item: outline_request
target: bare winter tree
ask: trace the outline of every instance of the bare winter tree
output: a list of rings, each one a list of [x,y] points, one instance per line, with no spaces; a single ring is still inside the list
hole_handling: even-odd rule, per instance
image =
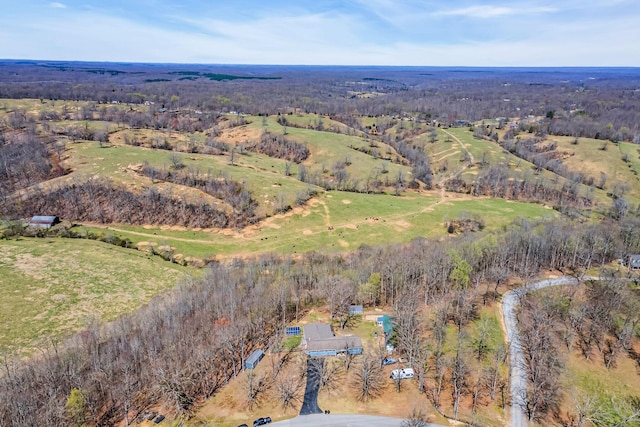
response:
[[[283,409],[287,409],[295,405],[301,401],[305,383],[304,382],[304,371],[300,372],[289,372],[285,374],[281,374],[276,381],[275,387],[278,397]]]
[[[600,417],[604,414],[598,401],[597,396],[583,393],[577,390],[572,390],[570,394],[572,398],[574,408],[573,417],[574,418],[576,427],[582,427],[587,423],[597,422],[599,417]]]
[[[318,290],[327,300],[332,318],[337,318],[340,320],[341,328],[344,328],[350,319],[349,307],[355,299],[357,294],[357,289],[350,279],[340,276],[332,275],[323,280]]]
[[[444,348],[446,337],[446,330],[448,315],[448,306],[445,302],[436,308],[435,316],[432,327],[433,333],[433,337],[435,345],[432,356],[433,376],[433,384],[430,390],[430,394],[432,402],[436,408],[440,408],[442,390],[443,390],[445,375],[447,371],[446,354],[445,356]]]
[[[402,421],[401,426],[404,427],[428,427],[431,425],[429,417],[421,410],[414,408],[408,418]]]
[[[317,364],[318,368],[321,372],[318,376],[319,382],[319,388],[322,390],[331,391],[336,389],[340,384],[344,377],[344,372],[342,364],[338,362],[340,361],[325,358],[321,358],[321,362]]]
[[[451,360],[451,367],[450,369],[451,375],[453,414],[454,419],[457,419],[460,407],[462,397],[468,392],[470,380],[470,367],[465,354],[462,348],[463,337],[459,333],[458,340],[458,347],[455,356]]]
[[[385,381],[384,375],[377,355],[367,353],[361,359],[361,361],[355,369],[353,379],[352,385],[356,393],[356,399],[366,402],[381,395],[384,389]]]
[[[397,342],[398,350],[406,354],[410,364],[412,366],[420,345],[421,323],[419,317],[419,306],[421,298],[417,287],[405,287],[395,300],[394,305],[394,309],[396,316],[396,325],[395,329],[397,336]]]
[[[261,401],[261,399],[265,397],[265,393],[271,386],[269,379],[265,375],[257,374],[252,370],[250,370],[246,378],[245,385],[245,398],[249,409],[251,409]]]
[[[558,351],[559,341],[554,333],[556,326],[554,317],[541,301],[533,297],[528,297],[523,301],[519,321],[519,325],[525,360],[525,365],[529,383],[524,401],[525,411],[530,421],[542,419],[549,411],[556,409],[560,401],[560,373],[563,366],[563,362]]]

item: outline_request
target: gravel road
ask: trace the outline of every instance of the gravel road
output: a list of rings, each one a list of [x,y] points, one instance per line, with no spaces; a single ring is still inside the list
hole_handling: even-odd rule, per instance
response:
[[[520,298],[528,292],[548,287],[566,285],[574,285],[580,283],[577,278],[565,277],[543,280],[520,288],[509,291],[503,296],[502,303],[502,310],[506,331],[506,338],[509,346],[510,366],[510,375],[511,379],[510,388],[512,398],[511,407],[511,427],[526,427],[528,423],[527,417],[524,411],[524,405],[526,401],[527,377],[520,339],[519,333],[517,328],[516,309],[520,302]],[[583,280],[597,280],[597,278],[589,277],[584,277]]]

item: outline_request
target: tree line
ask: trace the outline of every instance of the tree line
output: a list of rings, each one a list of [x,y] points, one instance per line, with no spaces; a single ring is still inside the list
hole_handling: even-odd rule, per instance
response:
[[[256,221],[255,212],[257,206],[257,202],[246,188],[244,184],[233,180],[223,174],[215,174],[210,170],[203,174],[199,169],[189,168],[183,171],[171,171],[165,167],[161,168],[156,168],[145,162],[140,172],[141,174],[150,178],[154,181],[159,181],[172,183],[200,190],[228,204],[232,207],[233,213],[228,224],[237,227],[242,227]]]
[[[8,132],[0,130],[0,200],[4,200],[16,191],[24,189],[43,181],[63,175],[65,171],[60,164],[59,156],[54,156],[52,152],[54,147],[51,141],[41,138],[36,134],[30,131],[16,132]]]
[[[404,70],[320,69],[299,70],[282,68],[278,70],[280,80],[236,80],[232,82],[217,82],[206,79],[182,80],[171,73],[177,66],[165,65],[163,69],[139,64],[137,72],[123,69],[114,74],[98,74],[78,68],[49,67],[36,64],[8,64],[0,69],[0,98],[38,98],[54,100],[81,100],[97,102],[97,110],[108,109],[110,103],[134,104],[151,103],[155,110],[166,109],[171,111],[188,106],[194,114],[191,120],[183,120],[162,114],[157,126],[162,129],[168,122],[185,129],[208,120],[206,116],[215,112],[238,112],[274,115],[293,111],[335,116],[388,116],[417,115],[419,119],[434,119],[448,126],[461,121],[476,121],[488,118],[549,117],[545,122],[528,125],[547,133],[619,141],[640,142],[640,109],[634,92],[640,79],[634,70],[598,70],[598,78],[592,79],[592,70],[584,71],[551,70],[540,73],[523,70],[499,70],[460,73],[453,70],[436,70],[408,72]],[[383,93],[385,102],[379,102],[379,97],[354,96],[353,91]],[[149,77],[159,76],[170,77],[162,81],[151,82]],[[129,114],[130,118],[150,120],[141,114]],[[256,70],[243,70],[252,74]]]
[[[95,179],[43,188],[30,189],[26,195],[22,197],[19,203],[15,201],[0,204],[0,215],[12,218],[23,218],[48,212],[56,212],[58,216],[79,221],[86,221],[102,223],[153,224],[161,224],[180,225],[185,227],[224,228],[232,225],[231,217],[223,210],[206,203],[189,202],[185,197],[177,198],[153,188],[136,194],[104,178]]]

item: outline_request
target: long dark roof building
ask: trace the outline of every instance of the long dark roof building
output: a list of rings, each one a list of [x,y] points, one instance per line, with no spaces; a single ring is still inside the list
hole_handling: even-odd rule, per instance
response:
[[[32,227],[45,228],[49,228],[56,224],[60,222],[58,216],[35,216],[29,221],[28,226]]]

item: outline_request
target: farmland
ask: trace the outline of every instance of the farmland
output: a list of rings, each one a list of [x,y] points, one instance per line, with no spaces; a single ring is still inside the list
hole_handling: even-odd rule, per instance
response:
[[[112,321],[122,314],[130,312],[147,303],[155,296],[174,287],[189,274],[184,268],[138,252],[88,240],[40,239],[27,239],[3,240],[0,246],[0,267],[3,273],[0,279],[0,288],[3,294],[2,300],[0,346],[2,353],[32,353],[38,349],[48,347],[52,340],[59,340],[95,322]]]

